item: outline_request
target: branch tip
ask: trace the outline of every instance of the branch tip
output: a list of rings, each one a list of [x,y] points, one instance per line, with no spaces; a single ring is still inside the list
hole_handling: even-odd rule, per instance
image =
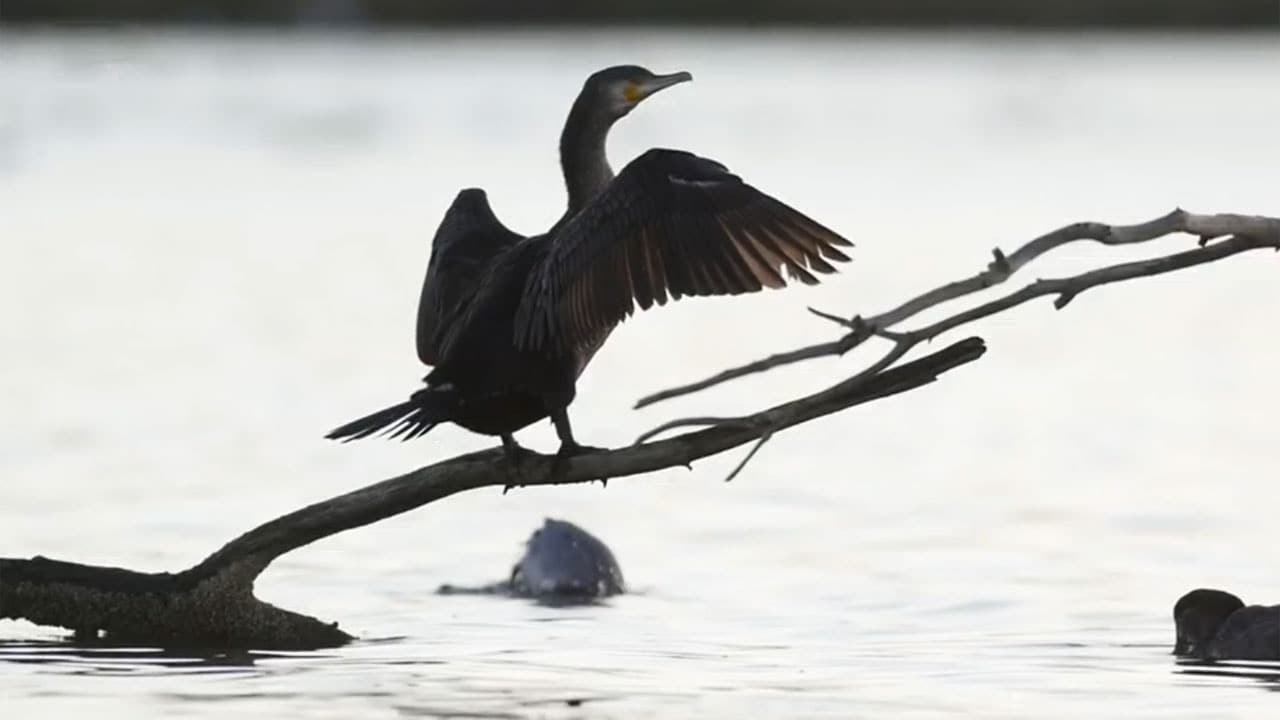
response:
[[[819,310],[810,306],[806,308],[810,313],[818,317],[840,325],[840,326],[853,329],[859,320],[857,316],[852,320],[848,320],[841,316]]]

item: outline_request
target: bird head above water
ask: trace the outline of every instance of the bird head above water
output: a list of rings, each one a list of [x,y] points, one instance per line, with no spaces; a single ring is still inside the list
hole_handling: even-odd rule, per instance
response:
[[[1194,656],[1203,654],[1222,626],[1231,615],[1244,606],[1243,600],[1231,593],[1219,590],[1201,588],[1189,592],[1179,599],[1173,609],[1176,632],[1174,654],[1182,656]]]
[[[692,80],[692,75],[684,71],[662,75],[656,74],[643,67],[632,65],[618,65],[598,71],[587,78],[580,97],[587,100],[611,120],[616,120],[626,115],[641,102],[656,93],[677,84]]]

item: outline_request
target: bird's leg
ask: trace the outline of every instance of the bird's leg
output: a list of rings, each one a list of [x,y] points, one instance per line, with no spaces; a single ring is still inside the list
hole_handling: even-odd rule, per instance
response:
[[[522,462],[531,452],[517,444],[512,433],[506,433],[501,435],[502,446],[507,463],[508,481],[503,490],[504,494],[514,487],[525,485],[522,469]]]
[[[522,447],[516,442],[513,434],[506,433],[500,435],[502,446],[506,459],[514,465],[518,464],[529,451]]]
[[[561,446],[556,455],[552,468],[552,475],[558,474],[564,471],[563,463],[571,456],[594,452],[605,452],[607,448],[580,445],[574,438],[565,405],[550,409],[549,413],[557,434],[561,442]],[[607,478],[599,478],[603,485],[607,485]]]
[[[561,446],[557,453],[557,457],[565,458],[584,453],[605,451],[607,449],[581,445],[574,439],[566,407],[558,407],[550,411],[550,415],[557,434],[561,442]]]

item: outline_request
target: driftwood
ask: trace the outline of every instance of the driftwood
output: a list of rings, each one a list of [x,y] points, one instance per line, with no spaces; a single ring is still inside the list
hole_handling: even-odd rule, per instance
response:
[[[150,574],[36,558],[28,560],[0,558],[0,616],[73,629],[79,638],[95,638],[101,630],[113,642],[168,646],[233,647],[300,649],[339,645],[353,639],[334,625],[271,606],[252,597],[253,581],[277,556],[327,536],[380,520],[465,490],[506,484],[511,478],[500,448],[450,459],[307,507],[267,523],[236,538],[196,566],[176,574]],[[982,356],[985,349],[980,339],[972,338],[872,378],[843,382],[820,392],[731,422],[657,442],[574,457],[556,467],[554,456],[531,453],[522,460],[520,476],[524,485],[579,483],[639,474],[692,462],[811,419],[929,383],[941,373]]]
[[[553,457],[531,453],[523,462],[518,476],[521,485],[578,483],[641,474],[690,463],[755,440],[755,447],[731,474],[731,479],[774,433],[819,417],[928,384],[944,372],[977,359],[986,351],[981,339],[972,337],[910,362],[897,364],[911,348],[961,325],[1043,295],[1056,295],[1058,308],[1086,289],[1109,283],[1164,273],[1259,248],[1280,249],[1280,220],[1254,216],[1190,214],[1179,210],[1150,222],[1129,227],[1080,222],[1036,239],[1008,256],[996,250],[995,259],[984,272],[931,291],[879,316],[844,318],[819,312],[850,330],[840,340],[770,357],[699,382],[665,391],[640,401],[647,404],[784,364],[847,351],[876,336],[892,341],[892,349],[872,366],[825,390],[740,418],[684,418],[659,427],[630,447],[578,456],[558,465]],[[499,448],[453,458],[307,507],[267,523],[236,538],[196,566],[181,572],[152,574],[52,560],[0,558],[0,617],[71,629],[80,640],[104,635],[113,642],[166,646],[298,649],[340,645],[353,639],[335,625],[265,604],[252,596],[254,579],[279,555],[333,534],[380,520],[465,490],[509,484],[513,477]],[[916,330],[903,332],[889,329],[928,308],[999,284],[1037,257],[1063,244],[1086,239],[1110,245],[1144,242],[1176,231],[1200,236],[1202,246],[1163,257],[1115,265],[1068,278],[1035,281],[1019,291]],[[711,426],[659,441],[648,441],[656,434],[687,425]]]

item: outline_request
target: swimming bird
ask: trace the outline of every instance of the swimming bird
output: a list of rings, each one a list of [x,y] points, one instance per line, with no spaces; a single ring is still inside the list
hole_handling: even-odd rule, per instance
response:
[[[1207,659],[1280,660],[1280,606],[1245,605],[1236,595],[1221,590],[1200,588],[1189,592],[1178,600],[1173,609],[1176,632],[1174,654]]]
[[[545,603],[557,605],[591,601],[625,592],[625,584],[621,568],[612,552],[605,543],[582,528],[568,521],[546,518],[542,526],[528,538],[523,555],[513,567],[507,580],[476,587],[470,587],[447,584],[439,586],[437,593],[445,595],[466,594],[498,595],[539,599]]]
[[[719,162],[682,151],[651,148],[614,174],[606,156],[606,138],[613,124],[655,93],[693,78],[687,71],[661,75],[630,64],[603,69],[589,76],[569,111],[558,146],[569,203],[561,218],[545,233],[526,238],[499,222],[482,189],[460,190],[435,233],[418,307],[416,334],[417,357],[432,369],[408,400],[336,428],[327,437],[347,441],[382,432],[405,439],[421,436],[441,422],[451,422],[474,432],[499,436],[508,459],[518,460],[522,451],[512,433],[549,416],[560,440],[559,458],[589,450],[575,440],[567,413],[581,373],[615,327],[635,311],[687,296],[731,295],[785,286],[784,274],[809,285],[819,282],[815,275],[836,272],[830,261],[849,261],[839,249],[853,243],[791,207],[749,185]]]

